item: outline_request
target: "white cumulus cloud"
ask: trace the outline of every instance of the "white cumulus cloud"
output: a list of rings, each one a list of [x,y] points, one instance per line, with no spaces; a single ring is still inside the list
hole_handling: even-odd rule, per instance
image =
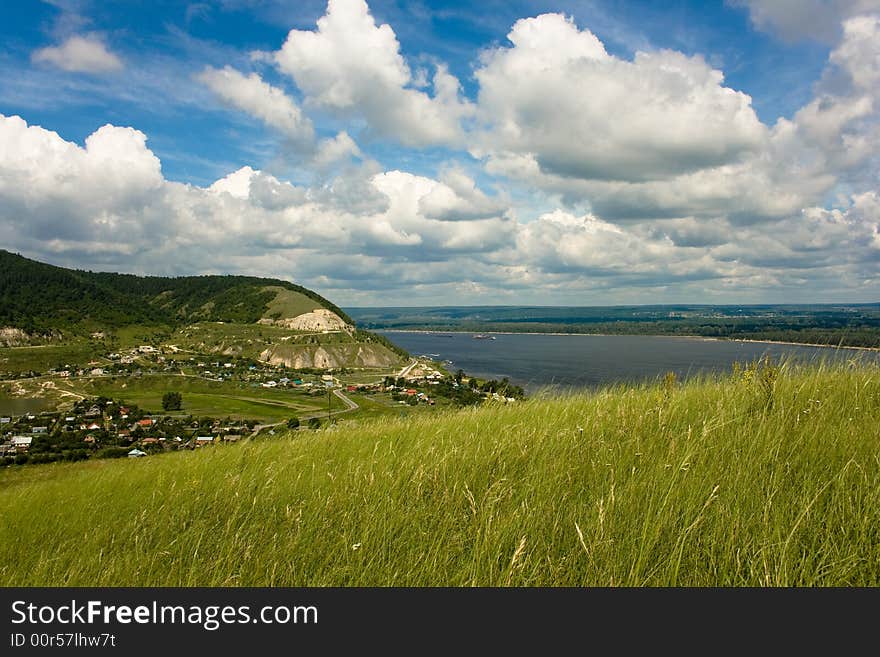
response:
[[[733,0],[731,4],[748,7],[753,25],[759,29],[776,33],[789,42],[809,39],[830,42],[834,42],[839,34],[841,21],[856,15],[873,11],[880,11],[880,4],[875,0]]]
[[[487,126],[474,147],[474,154],[500,160],[522,160],[517,166],[533,168],[543,173],[571,179],[638,181],[669,178],[709,167],[733,163],[762,148],[767,132],[753,111],[750,96],[723,86],[723,75],[699,57],[689,57],[673,51],[639,52],[632,61],[610,56],[592,32],[581,30],[569,19],[556,13],[518,21],[507,36],[512,47],[498,47],[485,53],[476,74],[479,85],[479,115]]]
[[[311,121],[305,117],[297,104],[282,90],[263,81],[258,74],[252,73],[247,76],[229,66],[219,69],[207,67],[197,78],[206,85],[221,99],[230,106],[248,113],[292,140],[304,144],[308,144],[314,139],[314,131]]]
[[[376,25],[365,0],[329,0],[326,14],[318,20],[316,30],[291,30],[281,49],[273,55],[280,70],[292,77],[310,105],[332,111],[344,116],[362,117],[376,135],[396,140],[408,146],[423,146],[441,144],[460,144],[463,140],[461,121],[472,114],[472,105],[461,97],[458,80],[442,65],[437,66],[432,80],[433,96],[414,87],[417,82],[400,51],[400,45],[392,28],[388,24]]]
[[[69,72],[100,73],[108,73],[122,70],[125,66],[120,58],[109,50],[104,42],[98,35],[90,34],[84,36],[74,35],[69,37],[59,45],[45,47],[32,52],[32,61],[39,63],[46,63]]]

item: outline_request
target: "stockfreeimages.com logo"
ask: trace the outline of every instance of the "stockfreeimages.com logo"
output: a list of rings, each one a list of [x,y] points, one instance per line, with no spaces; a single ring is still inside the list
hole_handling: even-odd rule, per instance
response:
[[[161,624],[198,625],[209,631],[214,631],[225,625],[260,623],[265,624],[318,624],[318,610],[314,605],[276,606],[271,605],[253,609],[248,605],[170,605],[160,604],[156,601],[145,605],[112,605],[96,600],[81,602],[73,601],[58,605],[38,605],[20,600],[12,603],[12,624],[44,625],[139,624]]]

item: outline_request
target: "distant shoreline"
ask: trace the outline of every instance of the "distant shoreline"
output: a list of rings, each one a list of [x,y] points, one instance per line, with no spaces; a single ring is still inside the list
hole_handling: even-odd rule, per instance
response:
[[[724,338],[695,335],[636,334],[575,333],[532,331],[530,332],[478,331],[406,329],[369,329],[376,332],[414,333],[419,334],[463,334],[474,333],[484,335],[541,335],[591,337],[657,337],[708,341],[774,344],[835,349],[844,349],[860,351],[880,351],[878,347],[865,347],[842,345],[835,345],[772,340],[763,340],[736,338]]]

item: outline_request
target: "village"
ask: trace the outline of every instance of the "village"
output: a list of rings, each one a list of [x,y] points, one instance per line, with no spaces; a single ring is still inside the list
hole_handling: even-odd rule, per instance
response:
[[[238,442],[245,438],[275,435],[277,431],[318,429],[326,422],[335,423],[339,414],[359,411],[359,404],[346,395],[373,400],[370,407],[392,410],[391,406],[422,407],[471,405],[487,400],[509,403],[522,396],[522,391],[506,382],[479,382],[460,371],[450,376],[426,356],[413,359],[397,373],[380,378],[373,374],[348,370],[293,369],[244,358],[213,359],[204,355],[186,356],[172,349],[143,345],[123,353],[109,353],[100,361],[93,361],[82,367],[65,366],[33,373],[34,377],[70,383],[77,381],[109,381],[120,394],[81,396],[68,411],[52,410],[0,416],[0,465],[82,460],[92,458],[138,458],[164,452]],[[181,407],[181,394],[174,392],[174,380],[191,380],[255,390],[264,395],[289,394],[289,399],[312,399],[314,404],[325,404],[319,400],[335,397],[345,404],[345,408],[301,414],[293,412],[283,420],[270,421],[256,417],[196,415]],[[170,404],[163,403],[162,413],[122,400],[129,378],[168,387],[165,396],[172,395]]]
[[[29,413],[19,417],[0,417],[0,452],[5,464],[40,463],[62,460],[71,461],[82,460],[94,456],[108,458],[145,455],[152,452],[200,447],[218,442],[234,442],[251,433],[257,425],[256,421],[208,418],[197,418],[149,413],[136,406],[102,397],[77,401],[71,410],[65,413],[55,412]]]

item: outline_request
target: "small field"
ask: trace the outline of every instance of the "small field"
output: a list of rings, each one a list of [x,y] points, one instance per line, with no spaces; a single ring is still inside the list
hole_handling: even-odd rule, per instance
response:
[[[161,411],[162,394],[169,391],[180,392],[183,398],[182,414],[189,415],[254,419],[269,421],[281,421],[293,415],[307,415],[325,413],[328,407],[327,395],[312,396],[303,391],[271,389],[240,382],[227,381],[223,382],[211,381],[196,377],[178,376],[147,375],[140,377],[102,377],[90,379],[83,386],[75,388],[88,397],[101,396],[122,399],[146,409]],[[344,406],[339,399],[330,395],[331,411],[341,410]]]
[[[83,340],[60,345],[47,345],[19,347],[0,348],[0,372],[19,372],[32,371],[43,372],[50,369],[67,365],[77,365],[84,364],[99,357],[103,351],[103,347],[87,340]]]
[[[756,368],[720,379],[611,389],[593,394],[400,418],[386,417],[230,445],[129,460],[8,468],[0,473],[0,585],[216,586],[443,585],[582,586],[876,586],[880,585],[880,372],[874,367],[841,367],[798,371]]]
[[[247,383],[231,381],[213,381],[193,376],[146,374],[139,377],[128,376],[124,377],[106,376],[79,378],[67,380],[47,377],[0,385],[0,411],[15,415],[23,412],[65,408],[81,397],[95,397],[102,396],[127,402],[152,412],[162,413],[162,396],[167,392],[180,392],[183,397],[183,408],[179,414],[239,419],[253,419],[265,422],[282,421],[294,415],[305,418],[315,415],[325,415],[328,409],[328,396],[322,392],[314,396],[304,390],[294,389],[265,388]],[[329,400],[331,412],[341,411],[347,407],[334,395]],[[26,395],[11,396],[9,389],[25,391]]]

